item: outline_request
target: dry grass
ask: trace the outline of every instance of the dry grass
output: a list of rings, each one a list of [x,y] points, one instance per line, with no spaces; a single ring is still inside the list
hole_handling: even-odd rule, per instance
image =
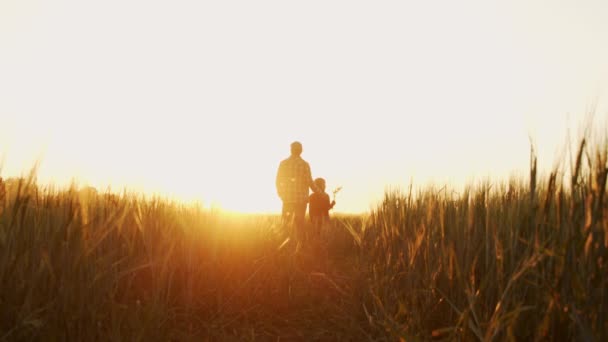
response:
[[[362,217],[337,217],[323,244],[296,252],[292,242],[288,242],[276,216],[234,217],[156,198],[144,198],[135,194],[99,194],[69,190],[41,189],[25,180],[9,186],[0,202],[0,340],[15,341],[44,340],[96,341],[285,340],[379,340],[574,340],[599,341],[608,339],[608,254],[608,222],[606,201],[607,157],[605,142],[591,147],[583,140],[566,180],[558,170],[539,178],[533,154],[529,180],[477,184],[459,195],[430,188],[417,194],[389,192],[375,210]]]

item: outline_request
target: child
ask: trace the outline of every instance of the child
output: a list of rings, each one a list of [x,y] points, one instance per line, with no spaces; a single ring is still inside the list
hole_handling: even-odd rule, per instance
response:
[[[321,233],[321,227],[329,221],[329,210],[333,208],[336,203],[335,201],[330,201],[329,195],[325,191],[326,184],[324,178],[318,178],[313,181],[317,189],[309,198],[309,214],[312,225],[312,234],[314,238],[319,238]]]

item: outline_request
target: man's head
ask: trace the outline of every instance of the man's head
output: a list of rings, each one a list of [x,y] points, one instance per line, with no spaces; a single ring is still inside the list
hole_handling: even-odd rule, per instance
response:
[[[321,178],[316,178],[314,181],[314,183],[319,192],[324,192],[326,187],[326,183],[325,179]]]
[[[300,156],[302,152],[302,145],[300,142],[296,141],[291,144],[291,155],[296,156]]]

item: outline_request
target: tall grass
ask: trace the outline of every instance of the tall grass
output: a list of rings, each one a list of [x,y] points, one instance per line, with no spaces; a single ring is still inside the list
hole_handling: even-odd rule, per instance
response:
[[[43,188],[26,179],[9,186],[5,194],[0,193],[0,340],[12,341],[49,340],[91,341],[290,340],[383,340],[574,340],[599,341],[608,339],[607,255],[608,224],[606,199],[607,157],[606,143],[591,145],[583,139],[568,172],[556,169],[545,177],[539,176],[533,152],[528,179],[498,183],[487,181],[468,188],[461,194],[430,188],[416,193],[392,191],[368,215],[336,218],[321,242],[298,251],[286,235],[277,216],[234,216],[156,198],[146,198],[136,194],[98,194],[84,191]]]
[[[206,339],[211,340],[260,340],[281,336],[294,339],[325,338],[341,339],[351,333],[355,322],[349,317],[350,307],[336,300],[343,292],[330,273],[332,269],[327,260],[318,260],[310,253],[293,253],[294,247],[281,230],[279,217],[263,216],[237,217],[158,199],[147,199],[135,194],[84,194],[74,189],[63,191],[40,189],[26,179],[10,187],[1,202],[0,227],[0,340],[68,340],[72,341],[113,340],[133,341]],[[346,232],[333,235],[330,240],[337,251],[349,247]]]
[[[485,183],[466,189],[463,194],[456,196],[428,189],[414,196],[397,192],[387,194],[366,225],[357,235],[361,247],[365,252],[371,275],[370,288],[362,304],[371,326],[382,337],[417,336],[462,340],[569,340],[604,341],[608,339],[608,222],[605,195],[608,170],[606,144],[597,144],[592,151],[588,149],[586,140],[582,140],[568,179],[559,178],[560,170],[553,170],[546,179],[538,180],[536,156],[532,153],[529,181],[526,185],[516,179],[506,183]]]

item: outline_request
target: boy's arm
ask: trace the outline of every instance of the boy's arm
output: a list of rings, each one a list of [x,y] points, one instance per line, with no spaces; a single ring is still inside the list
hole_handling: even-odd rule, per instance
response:
[[[325,194],[326,198],[325,202],[328,210],[332,209],[334,207],[335,203],[335,201],[331,201],[330,203],[330,200],[329,195]]]

